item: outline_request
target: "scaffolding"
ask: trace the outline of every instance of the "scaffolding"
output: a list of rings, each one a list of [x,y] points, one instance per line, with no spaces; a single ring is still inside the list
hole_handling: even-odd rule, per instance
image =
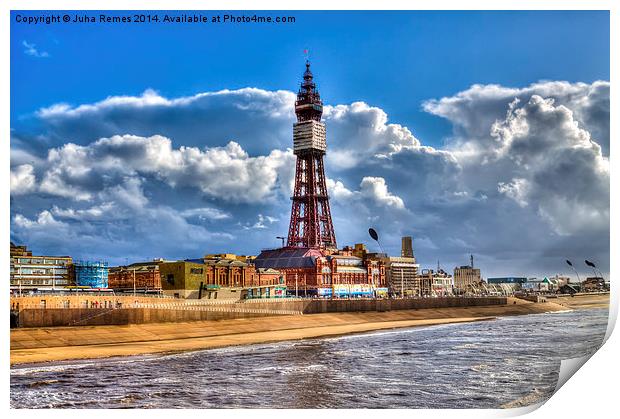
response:
[[[86,286],[92,288],[108,288],[108,263],[104,261],[86,261],[80,260],[74,262],[74,269],[76,282],[78,286]]]

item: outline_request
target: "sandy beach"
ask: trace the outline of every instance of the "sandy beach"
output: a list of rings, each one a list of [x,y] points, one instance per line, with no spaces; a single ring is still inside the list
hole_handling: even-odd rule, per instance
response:
[[[609,303],[609,295],[562,297],[548,300],[544,303],[534,303],[510,297],[507,305],[496,306],[408,310],[377,312],[336,313],[239,319],[231,320],[141,324],[122,326],[95,326],[11,329],[10,365],[79,359],[101,358],[186,351],[251,344],[339,335],[397,328],[436,325],[451,323],[491,320],[498,316],[523,315],[583,308],[606,307]]]

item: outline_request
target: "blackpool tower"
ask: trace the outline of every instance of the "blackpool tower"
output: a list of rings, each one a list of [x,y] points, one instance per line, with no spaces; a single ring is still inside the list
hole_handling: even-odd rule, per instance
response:
[[[325,125],[321,120],[323,105],[310,68],[310,63],[306,60],[306,68],[295,104],[295,112],[298,119],[293,128],[293,149],[296,156],[296,168],[294,192],[292,198],[292,209],[288,236],[287,247],[329,249],[337,248],[331,216],[324,169],[323,157],[326,153],[326,130]]]

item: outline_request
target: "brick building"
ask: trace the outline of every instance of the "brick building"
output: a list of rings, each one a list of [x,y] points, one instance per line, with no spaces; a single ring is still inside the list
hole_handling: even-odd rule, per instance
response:
[[[385,266],[383,261],[354,256],[350,248],[346,248],[340,252],[328,253],[315,248],[280,248],[282,249],[265,250],[255,259],[255,263],[258,268],[272,268],[282,272],[286,275],[286,283],[289,294],[301,296],[372,297],[375,293],[377,288],[385,288]]]
[[[157,260],[150,262],[142,262],[136,263],[126,266],[110,267],[108,275],[108,288],[121,291],[133,290],[134,288],[142,292],[156,290],[161,290],[161,278],[159,265],[162,261]]]
[[[236,299],[279,296],[284,294],[285,281],[283,272],[273,269],[257,268],[244,256],[239,256],[232,254],[219,254],[215,255],[207,255],[203,258],[191,259],[173,262],[162,262],[159,267],[161,276],[162,291],[166,294],[181,298],[232,298]]]

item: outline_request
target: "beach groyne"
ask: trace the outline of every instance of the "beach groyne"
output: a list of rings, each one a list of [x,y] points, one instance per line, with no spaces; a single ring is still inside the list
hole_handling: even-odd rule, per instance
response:
[[[236,302],[220,302],[200,300],[176,300],[123,297],[83,300],[78,304],[60,296],[38,297],[35,303],[22,300],[18,310],[18,327],[96,326],[222,320],[309,314],[359,312],[388,312],[398,310],[416,310],[446,308],[507,305],[506,297],[454,297],[432,298],[328,300],[312,299],[252,300]],[[12,303],[12,309],[18,306],[21,301],[17,297]]]

